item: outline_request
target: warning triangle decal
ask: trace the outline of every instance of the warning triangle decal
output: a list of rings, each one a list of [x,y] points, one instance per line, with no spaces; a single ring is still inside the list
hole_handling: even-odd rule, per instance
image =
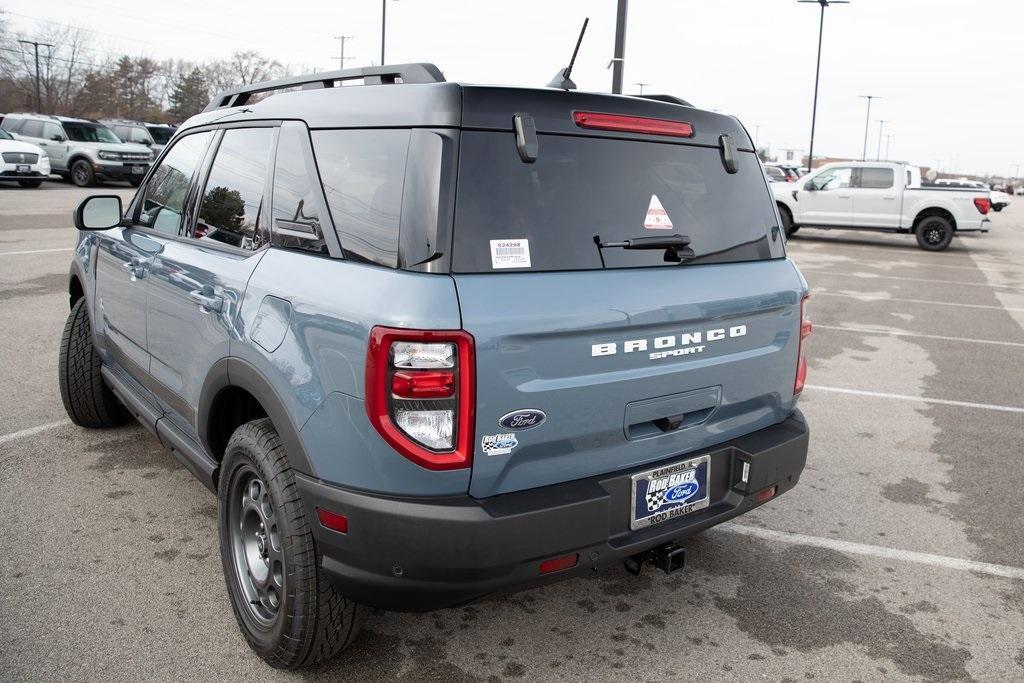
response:
[[[653,194],[646,215],[644,223],[644,228],[658,230],[669,230],[673,229],[673,225],[667,213],[656,194]]]

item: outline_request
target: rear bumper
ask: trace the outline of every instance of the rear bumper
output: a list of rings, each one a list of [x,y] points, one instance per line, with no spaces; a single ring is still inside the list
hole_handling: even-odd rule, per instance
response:
[[[346,596],[367,605],[400,611],[426,611],[465,603],[487,595],[582,575],[670,541],[678,541],[755,508],[754,493],[774,485],[780,494],[795,486],[805,465],[809,432],[802,414],[798,410],[784,422],[706,450],[636,468],[585,479],[478,500],[467,496],[444,498],[390,498],[335,487],[300,474],[296,480],[315,533],[324,573]],[[711,507],[663,524],[634,531],[629,530],[631,474],[707,453],[711,455]],[[349,532],[343,534],[320,527],[315,510],[320,507],[348,516]],[[578,552],[580,562],[573,568],[540,577],[539,562]],[[750,462],[748,485],[738,486],[741,458]]]

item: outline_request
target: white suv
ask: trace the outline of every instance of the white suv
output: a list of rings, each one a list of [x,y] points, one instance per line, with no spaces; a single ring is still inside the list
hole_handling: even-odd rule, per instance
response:
[[[51,172],[49,160],[46,152],[38,146],[16,140],[4,130],[0,128],[0,181],[16,181],[23,187],[39,187]]]
[[[124,143],[107,127],[95,121],[67,117],[32,114],[7,114],[0,126],[16,139],[37,145],[47,151],[53,172],[81,187],[92,186],[102,180],[125,180],[136,186],[140,185],[154,154],[144,145]]]

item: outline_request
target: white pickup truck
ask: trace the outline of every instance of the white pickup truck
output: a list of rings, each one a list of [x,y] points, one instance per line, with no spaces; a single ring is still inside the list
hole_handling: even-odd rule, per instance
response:
[[[920,247],[934,252],[947,248],[955,234],[966,232],[987,232],[992,224],[987,215],[992,206],[988,191],[962,188],[922,187],[919,168],[905,164],[874,162],[841,162],[823,165],[794,183],[771,183],[783,226],[788,236],[803,227],[879,230],[915,234]]]

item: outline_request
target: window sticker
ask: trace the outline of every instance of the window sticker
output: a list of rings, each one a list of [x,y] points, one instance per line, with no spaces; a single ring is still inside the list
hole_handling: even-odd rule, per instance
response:
[[[502,240],[490,240],[492,269],[517,268],[531,268],[531,262],[528,239],[504,239]]]
[[[647,211],[644,223],[644,228],[651,230],[669,230],[673,229],[673,225],[667,213],[656,194],[652,194],[648,210]]]

